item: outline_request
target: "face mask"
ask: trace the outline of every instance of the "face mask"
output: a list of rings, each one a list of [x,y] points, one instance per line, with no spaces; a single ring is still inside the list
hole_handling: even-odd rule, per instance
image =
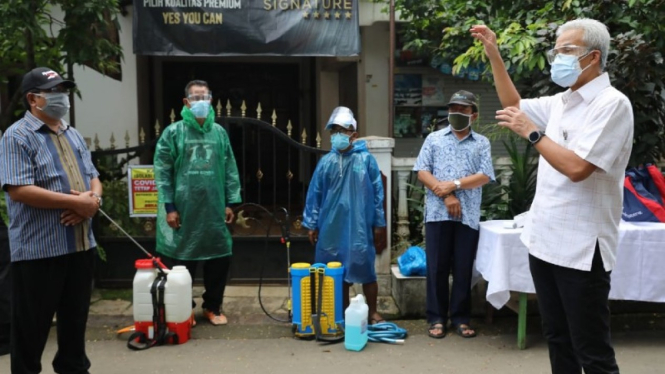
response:
[[[463,131],[471,125],[471,118],[472,114],[468,115],[461,113],[449,113],[448,120],[453,131]]]
[[[34,94],[37,96],[43,97],[46,101],[46,105],[43,107],[35,107],[48,116],[54,119],[60,120],[68,113],[70,106],[69,97],[67,93],[47,93],[43,94]]]
[[[583,56],[579,57],[572,55],[557,54],[554,61],[551,65],[551,77],[554,83],[565,88],[572,86],[577,80],[582,72],[592,65],[589,65],[582,70],[580,66],[580,60],[588,55],[588,53]]]
[[[350,136],[345,134],[340,133],[336,133],[331,136],[331,139],[332,147],[338,150],[343,150],[347,149],[350,145]]]
[[[205,100],[201,100],[199,101],[191,102],[190,105],[191,105],[190,110],[195,117],[198,118],[206,118],[208,115],[210,110],[211,104],[209,101]]]

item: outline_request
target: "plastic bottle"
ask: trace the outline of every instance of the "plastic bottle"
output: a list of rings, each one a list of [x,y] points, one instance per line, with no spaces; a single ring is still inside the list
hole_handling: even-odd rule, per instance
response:
[[[349,307],[345,310],[345,347],[347,350],[360,351],[366,346],[368,339],[367,324],[368,326],[368,307],[362,294],[359,294],[351,300]]]
[[[150,339],[154,338],[152,297],[150,291],[153,283],[156,277],[157,272],[153,265],[152,259],[138,259],[135,263],[136,272],[133,281],[133,311],[135,330],[143,332]]]
[[[178,344],[183,344],[189,340],[191,336],[191,321],[190,321],[192,310],[192,279],[188,271],[185,266],[174,266],[167,276],[164,299],[167,327],[168,331],[178,334]]]

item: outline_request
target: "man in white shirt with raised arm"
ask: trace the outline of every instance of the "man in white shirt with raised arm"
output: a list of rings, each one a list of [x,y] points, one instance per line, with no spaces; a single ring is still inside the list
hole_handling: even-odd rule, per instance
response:
[[[559,26],[555,47],[548,52],[552,81],[568,90],[553,96],[522,100],[509,76],[499,52],[494,32],[483,25],[472,26],[470,33],[482,42],[491,65],[498,94],[504,109],[497,111],[498,124],[529,140],[540,154],[536,194],[527,219],[521,239],[529,250],[530,267],[535,286],[553,373],[619,373],[610,337],[610,313],[608,305],[610,286],[610,273],[615,264],[619,226],[622,210],[623,180],[633,143],[633,109],[626,96],[611,86],[608,74],[604,72],[611,37],[605,24],[589,19],[576,19]]]

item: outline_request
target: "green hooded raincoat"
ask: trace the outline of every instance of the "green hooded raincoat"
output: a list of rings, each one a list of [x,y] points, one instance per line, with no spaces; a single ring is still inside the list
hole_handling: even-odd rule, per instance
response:
[[[203,260],[227,256],[232,253],[232,239],[225,222],[225,209],[228,205],[241,202],[239,177],[236,162],[227,133],[219,124],[214,123],[214,110],[211,109],[202,127],[198,122],[189,109],[185,106],[181,113],[183,120],[167,126],[157,144],[154,159],[155,176],[159,199],[157,221],[157,252],[170,257],[182,260]],[[167,224],[165,204],[173,203],[180,216],[181,227],[175,230]]]

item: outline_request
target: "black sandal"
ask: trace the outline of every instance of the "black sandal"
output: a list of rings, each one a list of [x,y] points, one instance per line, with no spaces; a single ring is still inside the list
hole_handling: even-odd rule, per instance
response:
[[[447,330],[443,323],[439,322],[435,322],[435,323],[430,324],[428,328],[428,336],[435,339],[441,339],[445,337],[447,333]],[[437,334],[432,332],[434,330],[441,330],[441,333]]]
[[[457,335],[458,335],[463,338],[471,338],[476,337],[477,334],[475,330],[468,325],[464,324],[461,324],[457,326],[456,331]],[[473,333],[465,333],[468,331],[473,331]]]

